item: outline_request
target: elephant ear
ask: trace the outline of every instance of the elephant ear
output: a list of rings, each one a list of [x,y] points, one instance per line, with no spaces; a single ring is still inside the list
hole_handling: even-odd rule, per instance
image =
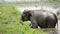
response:
[[[32,14],[31,15],[31,10],[24,10],[24,12],[22,13],[26,14],[26,15],[28,19],[29,21],[30,19],[30,18]]]
[[[31,15],[32,17],[31,11],[29,11],[28,16],[28,20],[30,20]]]

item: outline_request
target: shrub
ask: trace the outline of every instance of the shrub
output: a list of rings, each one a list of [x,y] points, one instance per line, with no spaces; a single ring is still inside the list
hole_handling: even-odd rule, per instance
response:
[[[43,32],[42,30],[38,29],[34,29],[30,28],[29,24],[30,24],[29,20],[28,22],[24,22],[24,25],[21,25],[20,22],[21,12],[18,11],[14,5],[8,4],[0,4],[0,34],[47,34],[47,32]]]

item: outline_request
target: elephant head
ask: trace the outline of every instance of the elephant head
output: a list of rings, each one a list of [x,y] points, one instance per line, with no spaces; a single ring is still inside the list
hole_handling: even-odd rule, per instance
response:
[[[24,10],[22,15],[21,18],[22,21],[26,21],[30,20],[31,13],[29,12],[32,12],[28,10]]]

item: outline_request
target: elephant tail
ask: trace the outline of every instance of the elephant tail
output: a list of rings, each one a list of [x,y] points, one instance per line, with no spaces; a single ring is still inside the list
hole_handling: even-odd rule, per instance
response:
[[[55,21],[57,25],[57,29],[58,27],[58,20],[57,15],[53,14],[55,18],[56,21]]]

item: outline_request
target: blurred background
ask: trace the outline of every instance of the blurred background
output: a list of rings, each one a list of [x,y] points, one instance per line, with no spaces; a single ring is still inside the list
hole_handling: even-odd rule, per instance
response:
[[[29,23],[30,25],[30,21],[25,21],[23,26],[20,22],[20,18],[22,13],[25,9],[32,10],[40,10],[41,9],[50,11],[56,14],[58,18],[58,34],[59,34],[60,30],[59,32],[60,28],[60,0],[0,0],[0,34],[49,34],[51,32],[47,31],[43,31],[42,29],[34,29],[30,28]],[[56,27],[57,29],[57,26]]]

